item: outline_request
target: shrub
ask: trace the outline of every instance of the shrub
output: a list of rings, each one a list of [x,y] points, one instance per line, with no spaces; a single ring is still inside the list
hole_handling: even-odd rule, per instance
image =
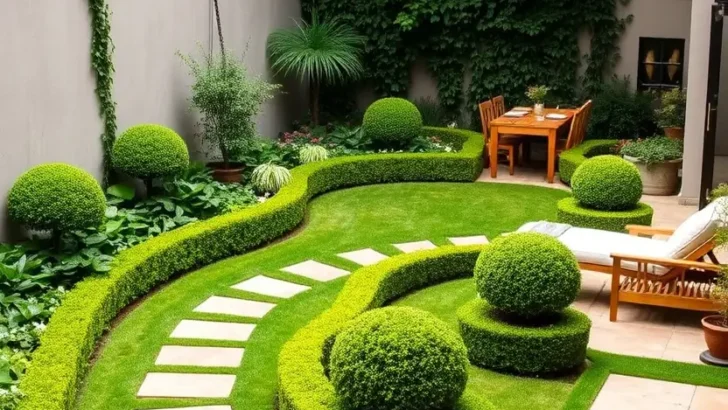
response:
[[[580,205],[578,201],[574,198],[564,198],[557,203],[557,220],[559,222],[579,227],[611,231],[620,232],[625,232],[625,225],[651,225],[654,211],[649,205],[641,202],[636,205],[633,209],[622,211],[605,211],[586,208]]]
[[[466,349],[460,336],[430,313],[410,308],[388,307],[367,312],[352,321],[336,338],[331,355],[331,380],[344,408],[351,409],[433,410],[452,407],[464,391],[468,376],[469,363]]]
[[[661,107],[654,112],[659,126],[665,128],[682,128],[685,126],[687,97],[687,91],[679,88],[675,88],[662,94],[660,104],[661,102]]]
[[[546,375],[573,369],[584,364],[591,325],[590,317],[570,307],[558,315],[556,320],[547,326],[533,327],[515,325],[500,320],[496,309],[486,301],[477,299],[461,307],[457,313],[462,337],[468,349],[469,357],[473,364],[490,369],[505,372],[530,375]]]
[[[604,155],[589,159],[581,164],[574,173],[571,182],[573,194],[582,206],[595,209],[612,211],[633,209],[641,198],[643,186],[639,171],[634,164],[616,156],[610,155]]]
[[[323,161],[327,159],[329,155],[327,149],[319,145],[304,145],[299,151],[299,158],[302,164],[307,164],[307,163]]]
[[[290,183],[292,179],[290,171],[284,167],[269,163],[267,164],[262,164],[255,168],[251,176],[251,181],[256,191],[263,193],[276,193],[284,186]]]
[[[160,125],[150,124],[143,124],[129,128],[119,136],[114,144],[112,154],[112,161],[114,168],[129,175],[146,180],[159,177],[179,175],[189,167],[189,155],[187,147],[184,141],[174,130]]]
[[[536,233],[516,233],[500,237],[483,249],[475,268],[475,279],[478,293],[493,306],[505,314],[522,318],[534,318],[559,312],[571,304],[577,296],[580,289],[581,275],[576,258],[568,248],[556,239],[547,235]]]
[[[33,229],[47,229],[61,232],[98,226],[102,222],[106,207],[106,201],[103,191],[92,175],[81,169],[64,163],[50,163],[35,166],[20,176],[15,182],[8,195],[8,210],[10,218]]]
[[[651,164],[681,159],[683,154],[683,141],[664,137],[654,137],[648,139],[632,141],[628,142],[621,148],[620,153],[623,155],[635,158],[641,162]]]
[[[382,146],[396,148],[406,147],[414,138],[420,135],[423,126],[422,117],[416,106],[407,100],[399,98],[385,98],[377,101],[370,105],[364,116],[363,123],[363,127],[365,134],[377,144]]]
[[[629,79],[614,79],[604,84],[601,90],[593,97],[593,109],[589,124],[587,138],[592,139],[631,139],[646,135],[653,135],[657,129],[655,124],[654,113],[652,105],[653,99],[651,95],[633,91]]]
[[[613,153],[613,148],[618,144],[618,140],[588,140],[578,146],[563,152],[559,155],[559,163],[558,165],[559,177],[565,184],[570,185],[573,174],[578,167],[580,165],[589,158],[600,155],[605,155]]]

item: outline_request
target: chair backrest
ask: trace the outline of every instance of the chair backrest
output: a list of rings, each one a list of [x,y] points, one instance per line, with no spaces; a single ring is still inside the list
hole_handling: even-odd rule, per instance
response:
[[[505,101],[503,95],[495,97],[492,100],[494,108],[495,115],[495,119],[505,114]]]
[[[489,138],[490,122],[497,117],[494,110],[494,105],[492,101],[486,101],[479,104],[479,108],[481,119],[484,138],[487,142]]]
[[[591,115],[592,101],[589,100],[581,107],[576,112],[572,121],[570,130],[565,149],[570,149],[581,144],[583,141],[587,132],[588,124]]]
[[[677,259],[682,259],[688,255],[715,235],[720,224],[721,226],[723,209],[728,205],[728,198],[720,198],[698,212],[694,213],[679,226],[667,241],[669,252],[668,256]]]

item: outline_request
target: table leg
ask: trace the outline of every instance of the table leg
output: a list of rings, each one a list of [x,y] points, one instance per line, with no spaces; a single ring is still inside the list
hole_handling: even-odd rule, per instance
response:
[[[553,183],[554,181],[556,153],[556,144],[557,134],[556,130],[550,130],[548,137],[548,149],[547,180],[548,183]]]
[[[491,129],[490,142],[489,146],[490,154],[490,162],[491,178],[497,178],[498,162],[498,156],[499,132],[497,126],[492,126]]]

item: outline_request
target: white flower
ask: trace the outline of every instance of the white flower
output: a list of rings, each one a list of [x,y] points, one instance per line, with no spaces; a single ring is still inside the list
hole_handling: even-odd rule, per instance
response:
[[[453,151],[452,147],[448,146],[446,147],[445,148],[445,152],[448,152],[449,153]]]
[[[449,124],[448,127],[449,128],[455,128],[457,127],[457,123],[455,122],[453,122]]]
[[[46,327],[47,327],[46,324],[38,322],[34,322],[33,325],[34,326],[34,330],[41,332],[45,331]]]

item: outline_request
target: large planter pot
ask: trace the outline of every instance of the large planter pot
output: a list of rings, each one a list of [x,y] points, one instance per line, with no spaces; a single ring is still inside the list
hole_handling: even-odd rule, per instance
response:
[[[668,138],[680,140],[684,140],[684,128],[678,127],[666,127],[668,128],[663,128],[663,130],[665,134]]]
[[[726,361],[728,361],[728,328],[721,325],[723,318],[719,315],[711,315],[702,319],[702,325],[704,330],[705,340],[710,353],[714,358]]]
[[[673,195],[677,191],[678,185],[678,172],[682,163],[682,159],[652,164],[647,164],[633,157],[625,156],[623,158],[635,164],[640,172],[643,184],[643,194],[662,196]]]
[[[242,183],[242,173],[245,168],[245,165],[241,163],[229,163],[227,168],[224,167],[224,163],[220,162],[211,162],[206,165],[213,171],[212,175],[214,180],[224,183]]]

